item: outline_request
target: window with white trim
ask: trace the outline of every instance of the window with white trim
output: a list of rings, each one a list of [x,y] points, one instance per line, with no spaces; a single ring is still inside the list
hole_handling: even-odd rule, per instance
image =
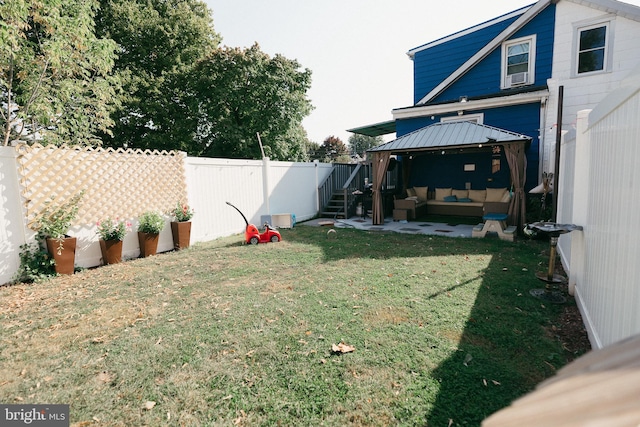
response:
[[[608,55],[609,23],[599,23],[601,24],[591,25],[586,27],[578,28],[576,37],[577,39],[576,65],[576,74],[581,74],[607,71]]]
[[[535,68],[536,35],[525,37],[507,41],[502,44],[502,59],[501,82],[501,88],[505,89],[519,86],[532,84],[535,80],[534,72]]]
[[[440,121],[441,123],[450,122],[463,122],[467,121],[472,122],[478,124],[483,124],[484,118],[484,113],[466,114],[463,113],[456,116],[441,117]]]

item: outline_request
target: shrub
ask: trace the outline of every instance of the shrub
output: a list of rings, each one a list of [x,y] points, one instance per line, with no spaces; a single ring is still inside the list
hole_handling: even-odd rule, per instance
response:
[[[101,239],[106,241],[111,240],[115,240],[120,241],[124,240],[125,235],[131,228],[131,223],[123,221],[116,219],[115,221],[108,217],[106,220],[97,223],[98,229],[97,233]]]
[[[158,212],[152,211],[147,211],[142,214],[139,219],[138,231],[151,234],[159,234],[164,227],[165,223],[164,219]]]

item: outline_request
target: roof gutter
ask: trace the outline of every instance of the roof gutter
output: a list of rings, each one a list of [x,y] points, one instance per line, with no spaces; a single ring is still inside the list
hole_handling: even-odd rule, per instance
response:
[[[394,120],[414,118],[462,111],[466,111],[486,109],[509,106],[541,102],[549,96],[549,90],[541,90],[539,91],[524,93],[514,95],[488,98],[476,100],[468,100],[465,102],[457,102],[444,104],[426,105],[395,109],[392,112]]]

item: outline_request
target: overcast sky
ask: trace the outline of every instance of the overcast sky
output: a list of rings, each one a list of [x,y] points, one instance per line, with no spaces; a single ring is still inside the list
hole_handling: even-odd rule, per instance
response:
[[[391,120],[393,108],[410,106],[413,102],[412,63],[406,54],[410,49],[534,3],[532,0],[246,0],[205,0],[213,12],[214,28],[223,38],[222,44],[234,47],[249,47],[256,41],[263,51],[271,55],[278,53],[290,59],[296,59],[303,67],[312,70],[312,86],[308,94],[315,108],[303,123],[310,139],[321,144],[327,136],[335,135],[346,143],[351,134],[346,129]],[[627,3],[640,5],[640,0],[631,0]]]

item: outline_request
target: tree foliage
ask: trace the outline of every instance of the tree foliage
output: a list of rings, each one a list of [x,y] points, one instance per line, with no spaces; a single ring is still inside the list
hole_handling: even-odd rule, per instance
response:
[[[344,143],[340,138],[332,135],[326,138],[321,146],[319,155],[321,160],[325,162],[347,162],[350,160],[348,147]]]
[[[306,95],[311,83],[311,70],[302,69],[298,62],[279,55],[272,57],[261,51],[258,44],[246,49],[225,47],[214,51],[194,69],[190,79],[194,84],[191,91],[198,100],[200,113],[193,154],[212,157],[249,158],[261,158],[261,152],[257,137],[258,132],[264,146],[265,155],[275,160],[306,160],[308,140],[301,123],[312,107]]]
[[[48,143],[88,144],[149,149],[179,149],[192,155],[261,158],[257,132],[261,136],[266,155],[277,160],[307,160],[310,143],[300,122],[313,109],[306,95],[311,83],[311,72],[281,55],[270,57],[255,45],[249,49],[219,48],[220,36],[214,32],[210,10],[202,0],[0,0],[0,90],[1,134],[4,145],[17,138],[28,140],[44,137]]]
[[[196,133],[198,114],[198,102],[189,91],[189,79],[195,65],[219,45],[220,37],[214,32],[210,12],[205,3],[199,0],[100,0],[101,7],[97,20],[98,33],[115,40],[119,47],[119,57],[116,63],[116,69],[123,81],[122,106],[113,116],[116,123],[112,138],[105,141],[106,145],[156,149],[174,149],[190,151]]]
[[[0,134],[4,146],[15,140],[32,141],[38,139],[41,143],[91,145],[99,143],[96,133],[108,133],[112,122],[110,115],[118,82],[111,74],[114,63],[116,45],[109,39],[96,37],[94,19],[98,4],[95,0],[12,0],[0,2]]]
[[[365,157],[366,151],[370,149],[378,146],[385,142],[382,136],[378,136],[374,137],[365,135],[358,134],[354,134],[349,137],[348,142],[352,152],[360,156],[361,157]]]

